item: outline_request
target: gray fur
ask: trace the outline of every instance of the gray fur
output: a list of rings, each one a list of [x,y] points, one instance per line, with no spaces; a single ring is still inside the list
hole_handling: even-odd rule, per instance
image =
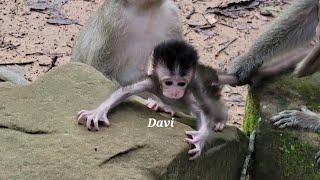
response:
[[[130,35],[129,22],[126,21],[125,13],[127,12],[126,8],[131,4],[124,0],[106,0],[102,6],[93,14],[87,24],[83,28],[75,46],[72,57],[72,61],[82,62],[91,65],[101,72],[110,79],[115,79],[120,85],[124,86],[136,81],[146,76],[146,73],[139,71],[137,67],[141,64],[146,65],[148,59],[151,54],[153,47],[141,48],[140,52],[135,51],[131,54],[128,54],[122,58],[116,57],[119,51],[125,53],[126,40]],[[157,12],[165,10],[176,15],[173,19],[164,19],[163,22],[155,22],[154,26],[150,27],[151,31],[157,31],[158,27],[165,23],[169,26],[169,30],[165,32],[161,32],[164,38],[160,40],[157,39],[153,46],[167,39],[182,39],[182,28],[178,13],[178,10],[170,0],[162,0],[160,5],[155,11]],[[141,39],[141,41],[148,41],[148,39],[145,40]],[[144,7],[140,9],[146,8],[149,7]]]
[[[28,83],[28,81],[22,76],[12,71],[10,71],[4,68],[0,68],[0,80],[7,81],[11,82],[18,85],[27,85]]]
[[[296,0],[293,4],[276,19],[269,26],[265,32],[259,36],[250,48],[248,52],[238,57],[235,61],[232,67],[229,72],[237,76],[242,83],[247,83],[252,75],[256,72],[260,66],[270,60],[274,57],[288,51],[292,49],[303,45],[311,40],[315,35],[318,22],[318,6],[319,0]]]

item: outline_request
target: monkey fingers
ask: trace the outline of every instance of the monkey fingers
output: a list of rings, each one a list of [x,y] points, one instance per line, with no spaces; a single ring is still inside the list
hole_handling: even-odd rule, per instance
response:
[[[83,125],[85,123],[86,119],[85,117],[86,115],[85,111],[87,110],[82,110],[77,113],[77,117],[76,118],[79,125]]]
[[[271,123],[275,126],[281,129],[288,127],[296,128],[300,128],[314,130],[319,130],[320,123],[320,119],[318,115],[309,110],[305,107],[302,107],[300,111],[296,110],[286,110],[279,113],[271,117]]]
[[[171,108],[170,106],[164,105],[163,110],[164,112],[170,114],[171,116],[175,116],[176,112],[176,111]]]
[[[216,122],[212,128],[212,130],[214,130],[216,132],[220,132],[224,129],[225,125],[224,123],[220,122],[217,123]]]
[[[146,105],[147,107],[155,111],[158,111],[160,106],[160,103],[150,98],[148,98]]]
[[[198,130],[200,131],[186,131],[186,136],[187,134],[188,138],[184,138],[184,141],[188,143],[189,144],[194,146],[194,148],[190,149],[188,152],[189,156],[189,160],[193,160],[199,157],[200,156],[205,143],[208,135],[209,134],[205,132],[207,131]]]
[[[298,119],[295,118],[296,116],[300,111],[294,110],[286,110],[272,116],[270,120],[271,120],[272,124],[276,127],[280,128],[281,129],[288,127],[295,127]]]
[[[91,111],[83,110],[79,112],[78,111],[77,118],[78,124],[85,124],[89,131],[90,130],[92,129],[91,124],[93,123],[95,130],[98,131],[99,129],[99,122],[101,122],[105,124],[103,125],[110,126],[110,123],[106,115],[106,112],[104,111],[98,110],[100,109],[96,109],[94,110],[89,110]]]
[[[155,111],[161,111],[165,112],[169,114],[171,114],[171,116],[174,116],[176,112],[169,106],[166,105],[160,102],[158,102],[150,98],[148,98],[148,100],[146,104],[148,108],[149,108]]]

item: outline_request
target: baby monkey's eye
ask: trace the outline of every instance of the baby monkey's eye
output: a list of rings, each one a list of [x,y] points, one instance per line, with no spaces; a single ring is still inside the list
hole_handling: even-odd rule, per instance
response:
[[[170,86],[174,83],[171,81],[165,81],[165,85]]]
[[[187,84],[184,82],[179,82],[178,85],[179,86],[183,87],[184,86]]]

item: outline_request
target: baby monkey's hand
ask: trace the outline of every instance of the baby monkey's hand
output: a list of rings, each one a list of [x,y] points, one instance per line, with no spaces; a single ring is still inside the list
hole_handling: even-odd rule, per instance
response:
[[[186,131],[186,136],[187,134],[188,138],[185,138],[184,141],[191,145],[192,145],[193,148],[188,151],[189,156],[189,160],[193,160],[199,157],[200,156],[205,144],[207,138],[209,134],[208,130],[201,129],[198,131]]]
[[[92,131],[92,122],[93,124],[94,128],[97,132],[99,129],[99,122],[101,122],[108,127],[110,126],[110,122],[107,117],[107,114],[108,110],[106,109],[96,108],[98,109],[90,110],[81,110],[77,115],[77,120],[78,124],[85,124],[88,130]]]

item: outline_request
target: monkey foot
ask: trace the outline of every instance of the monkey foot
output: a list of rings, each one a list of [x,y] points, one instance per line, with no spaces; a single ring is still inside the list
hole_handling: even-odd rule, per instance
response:
[[[155,111],[162,111],[166,113],[171,114],[171,116],[174,116],[176,113],[171,107],[160,102],[158,102],[150,98],[148,98],[148,100],[146,104],[147,107]]]
[[[212,127],[212,130],[216,132],[220,132],[224,129],[225,125],[225,123],[219,122],[218,123],[214,123],[216,124]]]
[[[92,129],[92,123],[94,128],[97,132],[99,129],[99,122],[101,122],[108,127],[109,125],[110,127],[110,123],[106,115],[106,111],[97,109],[93,109],[95,110],[81,110],[81,111],[77,113],[77,120],[78,124],[85,124],[89,131],[90,130]]]
[[[314,130],[319,130],[320,126],[320,116],[315,113],[309,110],[305,107],[303,107],[299,110],[286,110],[272,116],[270,120],[273,125],[281,129],[289,127],[294,128],[300,128]]]
[[[200,130],[198,131],[186,131],[187,138],[184,138],[184,141],[191,145],[192,147],[193,148],[188,151],[189,156],[189,160],[193,160],[197,158],[201,155],[202,150],[205,144],[207,138],[209,134],[207,130]]]

